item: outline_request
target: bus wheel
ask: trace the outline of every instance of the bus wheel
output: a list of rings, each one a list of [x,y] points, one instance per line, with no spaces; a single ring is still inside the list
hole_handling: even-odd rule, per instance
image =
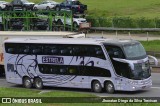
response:
[[[107,92],[111,94],[112,92],[113,94],[115,90],[114,86],[112,82],[108,82],[105,84],[105,88]]]
[[[41,79],[42,78],[36,78],[34,81],[34,86],[38,89],[42,89],[43,87],[43,83]]]
[[[99,81],[94,81],[92,85],[92,90],[97,93],[103,92],[102,91],[102,87]]]
[[[23,86],[26,88],[31,88],[32,87],[32,83],[30,78],[29,77],[25,77],[23,81]]]

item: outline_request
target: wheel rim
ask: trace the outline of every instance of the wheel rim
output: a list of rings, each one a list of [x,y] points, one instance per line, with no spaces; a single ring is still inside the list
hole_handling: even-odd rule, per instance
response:
[[[56,10],[59,11],[59,7],[57,7]]]
[[[50,10],[49,6],[48,8],[47,6],[47,10]]]
[[[26,80],[26,86],[29,86],[30,85],[30,81],[28,80]]]
[[[114,91],[113,90],[113,85],[112,84],[108,84],[107,88],[108,92]]]
[[[97,92],[100,88],[100,86],[97,82],[94,87]]]
[[[36,83],[37,88],[41,88],[42,83],[39,79]]]
[[[23,10],[26,11],[26,7],[24,7]]]
[[[31,83],[32,82],[28,79],[25,80],[25,85],[26,87],[30,87]]]

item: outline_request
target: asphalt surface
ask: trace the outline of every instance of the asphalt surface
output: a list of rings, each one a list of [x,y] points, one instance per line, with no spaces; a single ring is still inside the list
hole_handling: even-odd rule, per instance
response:
[[[122,91],[124,92],[120,91],[117,91],[113,94],[109,94],[104,91],[104,92],[100,93],[96,93],[90,92],[92,91],[88,89],[84,89],[68,88],[61,88],[49,87],[45,87],[41,90],[44,91],[67,91],[78,92],[85,93],[94,94],[101,97],[160,97],[160,73],[152,73],[152,79],[153,87],[152,85],[151,89],[139,91],[130,92]],[[19,88],[23,88],[23,86],[22,85],[18,85],[9,83],[8,84],[4,77],[1,77],[0,80],[0,87],[8,87]],[[36,89],[34,88],[33,88],[31,89]]]

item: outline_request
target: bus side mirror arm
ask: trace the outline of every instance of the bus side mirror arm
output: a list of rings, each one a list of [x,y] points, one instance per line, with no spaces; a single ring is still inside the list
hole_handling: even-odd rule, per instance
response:
[[[156,57],[149,55],[148,54],[148,58],[155,60],[154,61],[154,65],[157,66],[158,66],[158,59],[157,61]],[[152,61],[150,64],[152,65]]]

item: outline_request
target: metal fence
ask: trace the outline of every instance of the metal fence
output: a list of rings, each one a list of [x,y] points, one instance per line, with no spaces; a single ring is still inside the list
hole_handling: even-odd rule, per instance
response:
[[[13,19],[15,22],[15,19],[17,23],[14,24],[18,24],[20,25],[19,21],[20,22],[22,22],[21,26],[24,27],[21,29],[27,31],[31,30],[35,30],[33,28],[35,24],[35,22],[38,22],[33,20],[43,20],[47,22],[48,28],[47,30],[66,30],[66,28],[70,30],[71,32],[73,29],[73,25],[71,24],[70,26],[66,26],[66,22],[67,18],[70,19],[71,23],[73,23],[72,17],[72,15],[73,17],[72,12],[66,11],[1,11],[0,14],[1,19],[2,17],[2,22],[1,22],[3,26],[3,30],[5,31],[9,31],[13,30],[14,26],[13,25]],[[63,24],[61,23],[55,23],[55,21],[58,16],[62,16],[61,17],[64,22]],[[37,23],[40,24],[42,23]]]

